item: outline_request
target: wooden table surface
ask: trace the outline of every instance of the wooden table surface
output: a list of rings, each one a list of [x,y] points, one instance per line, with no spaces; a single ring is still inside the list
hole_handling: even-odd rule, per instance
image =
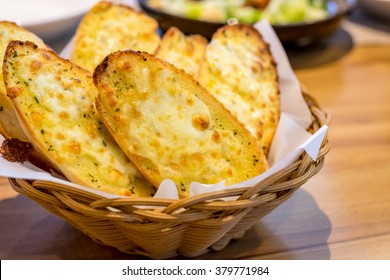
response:
[[[390,23],[381,23],[379,30],[374,24],[364,25],[354,22],[353,14],[351,19],[337,32],[327,40],[316,45],[297,48],[288,46],[287,51],[298,77],[309,91],[332,116],[329,131],[331,150],[326,159],[324,168],[296,192],[289,200],[260,221],[241,238],[228,245],[224,250],[203,255],[199,259],[390,259]],[[138,259],[142,257],[123,254],[115,249],[97,244],[85,235],[22,195],[18,195],[10,186],[6,178],[0,178],[0,259]]]

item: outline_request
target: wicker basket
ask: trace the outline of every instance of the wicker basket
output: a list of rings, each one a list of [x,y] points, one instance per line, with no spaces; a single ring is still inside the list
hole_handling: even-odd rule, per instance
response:
[[[32,181],[9,178],[10,183],[14,190],[29,197],[52,213],[60,217],[88,235],[97,242],[114,247],[123,252],[158,259],[170,258],[179,255],[190,257],[198,256],[212,250],[221,250],[233,239],[240,238],[249,228],[274,209],[285,201],[302,185],[322,168],[325,156],[329,149],[328,141],[325,135],[317,160],[315,162],[305,153],[291,165],[252,187],[220,191],[195,196],[179,200],[148,198],[127,198],[109,199],[67,186],[45,181]],[[305,100],[311,110],[313,122],[309,130],[312,134],[328,121],[327,115],[309,95],[304,93]],[[221,200],[225,198],[234,198],[234,200]]]

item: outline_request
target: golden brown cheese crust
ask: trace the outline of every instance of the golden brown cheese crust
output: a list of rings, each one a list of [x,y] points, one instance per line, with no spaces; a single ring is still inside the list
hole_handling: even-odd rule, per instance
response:
[[[190,182],[197,182],[211,184],[225,180],[227,186],[258,175],[269,167],[262,151],[256,144],[256,140],[230,112],[201,86],[189,74],[167,62],[149,54],[130,50],[110,54],[94,71],[94,81],[98,91],[96,107],[105,124],[121,148],[147,179],[157,187],[166,178],[174,181],[182,198],[188,196]]]
[[[199,77],[200,83],[204,86],[238,118],[256,138],[267,155],[278,123],[280,112],[280,107],[278,81],[276,65],[268,46],[264,41],[258,31],[249,25],[228,25],[221,28],[214,34],[210,43],[207,48],[205,58],[201,65]]]
[[[114,51],[128,49],[139,50],[153,53],[159,44],[160,38],[157,33],[158,27],[158,23],[152,18],[125,5],[102,1],[97,3],[89,10],[80,23],[77,29],[75,38],[74,49],[71,55],[71,60],[82,67],[92,72],[105,56]]]
[[[89,187],[113,194],[143,196],[150,196],[154,191],[154,187],[148,183],[120,149],[104,126],[94,107],[94,103],[97,93],[93,83],[92,76],[89,72],[60,57],[52,51],[40,48],[29,42],[12,41],[6,50],[3,69],[5,83],[8,94],[12,100],[17,112],[18,117],[34,149],[48,158],[71,181]]]
[[[9,139],[16,138],[22,141],[26,141],[28,140],[23,131],[19,123],[18,123],[12,102],[8,97],[3,80],[2,70],[0,68],[0,132],[4,137]],[[42,40],[34,34],[23,28],[14,23],[6,21],[0,21],[0,62],[2,65],[4,54],[8,44],[13,40],[31,41],[41,47],[47,47]]]
[[[162,38],[158,47],[155,53],[156,56],[166,60],[177,67],[182,69],[193,76],[197,77],[199,70],[200,64],[204,56],[206,48],[208,43],[207,39],[200,35],[196,34],[187,36],[174,26],[167,30],[167,31]]]

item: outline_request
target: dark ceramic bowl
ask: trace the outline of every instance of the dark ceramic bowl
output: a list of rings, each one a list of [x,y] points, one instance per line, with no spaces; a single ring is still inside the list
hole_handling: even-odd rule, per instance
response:
[[[342,19],[352,8],[355,4],[356,0],[328,0],[327,5],[329,16],[325,19],[308,23],[298,23],[282,25],[272,25],[279,38],[283,42],[309,43],[328,36],[339,28]],[[178,27],[183,32],[186,34],[200,34],[210,39],[215,31],[226,23],[219,23],[196,20],[191,19],[170,14],[166,12],[153,8],[148,5],[149,0],[139,0],[140,7],[149,15],[157,20],[162,31],[165,32],[169,27],[174,26]]]

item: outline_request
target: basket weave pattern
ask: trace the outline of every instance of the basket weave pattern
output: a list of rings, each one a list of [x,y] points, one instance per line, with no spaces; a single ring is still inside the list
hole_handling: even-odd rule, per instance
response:
[[[220,191],[195,196],[180,200],[147,198],[125,198],[109,199],[64,185],[40,180],[32,181],[21,179],[8,178],[14,190],[29,197],[49,211],[71,224],[89,236],[97,242],[114,247],[125,253],[147,256],[151,258],[160,259],[170,258],[178,255],[193,257],[201,255],[211,250],[221,250],[233,239],[240,238],[243,234],[263,217],[285,201],[302,185],[313,176],[320,171],[324,163],[325,155],[330,150],[326,135],[315,162],[305,153],[291,165],[252,187]],[[328,116],[308,94],[303,94],[312,114],[313,122],[309,130],[312,133],[328,122]]]

